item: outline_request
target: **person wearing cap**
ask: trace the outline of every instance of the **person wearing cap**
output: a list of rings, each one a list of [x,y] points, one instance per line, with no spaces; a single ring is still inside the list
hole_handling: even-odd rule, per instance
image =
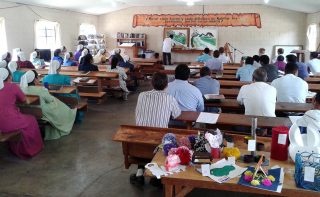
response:
[[[35,86],[38,82],[38,74],[33,70],[29,70],[23,75],[21,79],[20,86],[23,92],[28,95],[36,95],[40,97],[40,107],[42,111],[42,119],[50,123],[45,128],[45,134],[44,139],[49,140],[58,139],[64,136],[69,135],[72,129],[75,120],[77,109],[71,109],[65,104],[55,97],[51,95],[47,89],[43,87],[39,86]]]
[[[26,59],[25,54],[24,52],[20,51],[19,53],[18,51],[17,58],[18,60],[17,61],[18,67],[21,68],[26,68],[35,69],[34,65],[29,61]]]
[[[75,61],[74,60],[74,56],[72,52],[68,52],[65,54],[63,66],[77,66],[77,62]]]
[[[65,75],[60,75],[59,72],[61,68],[60,63],[56,60],[52,60],[49,67],[48,75],[46,75],[43,79],[43,83],[47,83],[50,85],[71,85],[71,79],[69,76]]]
[[[30,115],[26,115],[20,112],[16,105],[16,101],[22,102],[26,102],[26,97],[19,87],[19,86],[13,83],[10,83],[11,79],[10,75],[8,70],[4,68],[0,68],[0,128],[1,132],[7,134],[12,132],[21,131],[21,139],[16,141],[9,141],[9,147],[12,153],[22,159],[28,159],[38,154],[43,148],[43,143],[39,127],[36,118]]]
[[[19,83],[21,78],[25,73],[26,72],[19,71],[18,65],[15,61],[11,61],[8,66],[8,68],[10,71],[12,79],[12,82]]]

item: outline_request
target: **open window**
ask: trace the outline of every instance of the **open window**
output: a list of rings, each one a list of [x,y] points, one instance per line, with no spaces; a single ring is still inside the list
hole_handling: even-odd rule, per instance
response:
[[[57,48],[61,47],[60,27],[59,23],[45,20],[39,20],[35,22],[35,48],[40,49],[49,49],[54,50]]]
[[[96,29],[95,25],[84,23],[80,25],[79,31],[79,35],[85,35],[87,36],[91,34],[95,35],[96,33]]]
[[[317,49],[318,33],[318,25],[316,24],[312,24],[310,25],[309,26],[307,31],[308,45],[308,50],[311,51],[316,51]]]
[[[6,37],[5,24],[5,19],[1,17],[0,18],[0,44],[1,42],[0,47],[0,54],[2,54],[6,52],[7,52],[7,41]]]

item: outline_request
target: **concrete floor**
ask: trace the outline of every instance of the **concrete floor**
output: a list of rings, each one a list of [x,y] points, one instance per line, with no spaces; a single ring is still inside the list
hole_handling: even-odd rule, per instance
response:
[[[89,103],[89,109],[83,123],[75,126],[71,134],[58,140],[50,141],[46,141],[44,150],[34,158],[26,161],[17,158],[9,152],[6,145],[0,143],[0,197],[5,196],[47,196],[72,197],[77,196],[81,197],[106,196],[110,197],[117,196],[139,197],[146,196],[158,197],[162,196],[162,190],[149,185],[148,181],[144,187],[132,186],[129,182],[129,177],[130,173],[135,172],[136,167],[132,166],[129,170],[124,169],[122,152],[120,143],[112,141],[112,137],[120,124],[135,124],[134,117],[134,111],[139,91],[136,93],[129,95],[129,101],[124,101],[114,98],[109,98],[102,104],[98,105]],[[196,191],[187,196],[206,196],[219,195],[220,192],[215,192],[202,190]],[[150,88],[149,83],[145,83],[138,89],[145,90]],[[239,196],[239,194],[231,193],[226,196]]]

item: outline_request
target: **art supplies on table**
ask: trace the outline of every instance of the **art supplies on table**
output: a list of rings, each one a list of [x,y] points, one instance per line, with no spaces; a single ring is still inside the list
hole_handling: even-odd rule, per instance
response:
[[[164,166],[160,166],[160,168],[157,163],[149,163],[145,165],[145,168],[149,170],[150,170],[151,173],[159,179],[162,177],[160,176],[167,176],[174,173],[178,173],[186,170],[186,166],[178,165],[175,169],[171,171],[167,171]]]

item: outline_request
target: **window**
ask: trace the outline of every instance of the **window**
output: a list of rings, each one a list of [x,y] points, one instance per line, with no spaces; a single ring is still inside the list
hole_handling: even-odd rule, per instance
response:
[[[5,22],[4,18],[1,18],[0,16],[0,44],[1,42],[0,47],[0,54],[2,54],[6,52],[7,52],[7,42],[6,35],[5,26]]]
[[[318,36],[317,24],[311,24],[311,26],[310,24],[308,28],[307,35],[308,41],[309,51],[316,51],[317,45],[317,38],[318,40],[317,36]]]
[[[36,40],[35,44],[35,48],[42,49],[49,49],[53,50],[57,48],[61,47],[60,34],[60,27],[59,23],[55,22],[48,21],[44,20],[40,20],[35,22],[35,36]]]
[[[90,34],[96,34],[96,30],[95,25],[83,23],[83,24],[80,25],[79,35],[86,35],[86,36]]]

